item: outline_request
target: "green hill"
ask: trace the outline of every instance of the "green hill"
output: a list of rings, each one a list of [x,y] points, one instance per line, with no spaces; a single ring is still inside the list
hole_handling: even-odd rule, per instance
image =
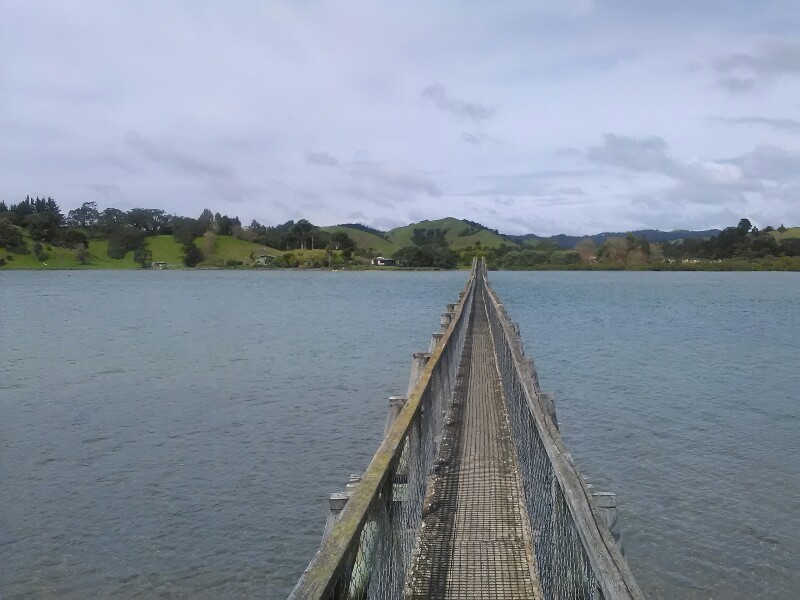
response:
[[[40,261],[32,252],[27,254],[14,254],[4,251],[0,255],[4,257],[13,256],[4,268],[19,269],[68,269],[72,268],[113,269],[133,269],[139,267],[133,260],[133,252],[128,252],[123,259],[112,259],[107,254],[108,240],[93,239],[88,242],[88,265],[82,265],[79,260],[77,250],[50,245],[43,247],[47,260]],[[265,246],[235,238],[208,234],[196,239],[196,243],[207,256],[200,266],[224,266],[227,261],[240,261],[245,264],[249,264],[251,260],[251,253]],[[151,250],[153,262],[162,262],[173,268],[182,268],[182,246],[170,235],[156,235],[147,238],[147,246]],[[281,256],[283,252],[268,247],[271,254]],[[34,244],[27,238],[29,249]]]
[[[787,228],[784,232],[780,232],[776,230],[772,232],[774,237],[779,241],[785,239],[800,238],[800,227],[795,227],[793,228]]]
[[[450,217],[437,220],[427,220],[394,229],[388,232],[389,240],[399,248],[413,246],[412,236],[415,229],[438,229],[446,231],[445,238],[451,249],[457,251],[470,246],[474,247],[476,242],[480,242],[482,247],[497,247],[503,244],[513,244],[503,237],[487,229],[478,229],[466,221]]]
[[[338,226],[334,226],[322,227],[322,230],[332,234],[340,232],[344,232],[355,242],[358,247],[368,251],[368,255],[376,255],[391,256],[395,252],[401,248],[393,243],[372,233],[349,227],[336,225]]]
[[[282,251],[251,242],[228,236],[217,236],[213,234],[207,234],[201,238],[196,239],[196,243],[203,252],[206,258],[201,264],[207,266],[224,266],[227,261],[238,261],[248,265],[251,261],[251,254],[257,250],[267,248],[270,254],[277,256],[283,255]],[[181,249],[178,245],[178,261],[180,263]]]

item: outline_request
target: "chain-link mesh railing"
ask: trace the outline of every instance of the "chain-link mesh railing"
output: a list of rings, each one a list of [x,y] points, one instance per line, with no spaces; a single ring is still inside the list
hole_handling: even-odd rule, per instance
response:
[[[509,320],[504,307],[486,281],[485,266],[478,267],[476,293],[483,293],[504,394],[507,402],[512,435],[515,444],[542,591],[545,600],[588,599],[617,599],[643,598],[627,565],[591,499],[591,495],[565,448],[546,404],[542,399],[533,361],[525,357],[518,327]]]
[[[450,323],[419,378],[404,407],[393,423],[359,483],[352,492],[341,514],[290,596],[292,600],[321,599],[392,599],[401,597],[407,569],[417,542],[429,476],[433,473],[444,424],[444,414],[455,388],[459,365],[468,329],[478,269],[474,261],[471,275],[463,293],[451,314]]]

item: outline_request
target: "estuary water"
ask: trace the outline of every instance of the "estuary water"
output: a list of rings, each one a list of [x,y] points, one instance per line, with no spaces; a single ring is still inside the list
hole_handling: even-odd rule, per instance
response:
[[[320,542],[328,493],[342,489],[350,473],[362,472],[380,442],[389,396],[405,392],[411,353],[426,349],[443,307],[464,286],[466,272],[0,272],[0,598],[284,598]],[[800,596],[800,451],[800,276],[781,273],[536,273],[491,273],[489,278],[522,330],[528,354],[535,356],[543,389],[554,392],[563,436],[582,472],[597,489],[617,492],[623,541],[630,564],[646,596],[654,598],[787,598]]]

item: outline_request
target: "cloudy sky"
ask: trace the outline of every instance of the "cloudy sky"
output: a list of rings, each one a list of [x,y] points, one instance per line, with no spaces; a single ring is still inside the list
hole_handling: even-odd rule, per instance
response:
[[[126,209],[143,205],[197,217],[204,207],[268,224],[305,217],[318,224],[360,221],[383,229],[426,218],[454,216],[476,220],[507,233],[582,233],[637,228],[700,228],[728,226],[747,215],[756,225],[800,225],[800,3],[741,0],[597,1],[590,0],[290,1],[0,0],[0,198],[12,203],[27,195],[51,195],[67,210],[85,201]]]

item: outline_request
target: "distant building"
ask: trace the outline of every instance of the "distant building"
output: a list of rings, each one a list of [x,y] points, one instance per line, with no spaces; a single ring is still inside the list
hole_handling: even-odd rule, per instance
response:
[[[165,270],[169,268],[167,263],[165,262],[153,262],[152,265],[152,269]]]
[[[253,265],[265,266],[270,265],[277,258],[275,255],[269,254],[269,249],[265,248],[260,248],[252,253]]]
[[[372,259],[370,264],[377,266],[396,266],[396,262],[395,259],[383,257],[379,256]]]

